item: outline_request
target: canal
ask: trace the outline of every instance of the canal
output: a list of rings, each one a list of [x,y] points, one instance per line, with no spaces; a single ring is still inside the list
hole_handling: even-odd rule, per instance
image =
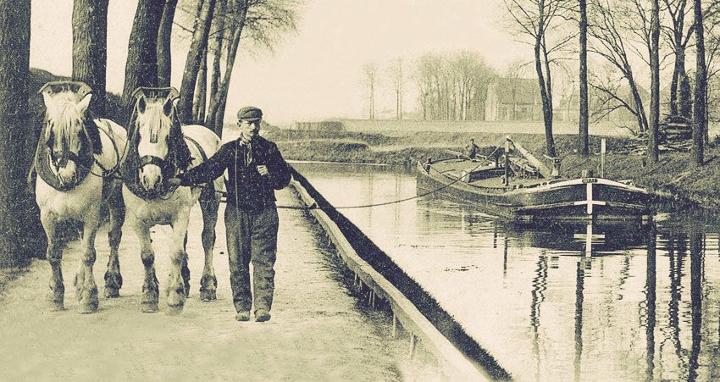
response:
[[[720,376],[720,297],[716,291],[720,288],[720,224],[678,213],[659,213],[652,224],[628,224],[608,226],[565,225],[521,226],[503,223],[472,208],[437,197],[428,197],[369,208],[339,208],[341,212],[361,229],[400,266],[436,299],[497,362],[518,381],[597,380],[629,381],[650,380],[718,380]],[[335,207],[351,207],[376,204],[412,197],[417,193],[414,172],[382,166],[315,163],[292,163]]]

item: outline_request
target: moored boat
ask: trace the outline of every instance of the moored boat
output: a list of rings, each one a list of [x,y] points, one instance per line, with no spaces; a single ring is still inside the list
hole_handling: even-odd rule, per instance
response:
[[[637,219],[650,214],[651,195],[648,191],[625,182],[590,176],[572,179],[558,178],[554,179],[512,176],[517,170],[513,171],[512,166],[507,169],[496,162],[471,160],[466,158],[454,158],[435,162],[418,164],[418,194],[436,192],[455,200],[465,203],[469,203],[484,212],[515,221],[559,220],[588,220],[592,221]]]

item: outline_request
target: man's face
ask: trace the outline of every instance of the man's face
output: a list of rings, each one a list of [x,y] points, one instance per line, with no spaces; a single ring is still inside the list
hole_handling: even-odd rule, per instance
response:
[[[237,122],[240,129],[241,137],[244,141],[249,141],[258,134],[260,125],[259,121],[251,121],[241,120]]]

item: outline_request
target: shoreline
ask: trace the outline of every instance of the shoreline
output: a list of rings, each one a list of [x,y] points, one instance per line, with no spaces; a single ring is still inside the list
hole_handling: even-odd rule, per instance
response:
[[[287,161],[362,164],[366,165],[413,166],[419,161],[425,162],[429,157],[435,160],[454,156],[452,152],[462,151],[464,143],[473,137],[483,152],[491,152],[506,135],[490,133],[408,132],[391,136],[367,133],[284,130],[269,137],[277,143]],[[662,152],[657,163],[646,163],[646,157],[633,152],[638,146],[638,142],[628,138],[604,137],[607,141],[605,178],[630,180],[636,185],[647,189],[662,201],[671,204],[674,209],[695,208],[714,213],[720,213],[720,179],[720,150],[712,141],[707,145],[705,166],[695,166],[689,152]],[[565,177],[578,177],[584,169],[599,175],[600,163],[599,149],[601,137],[592,136],[590,141],[591,155],[586,159],[579,157],[573,150],[577,136],[555,136],[556,148],[561,158],[560,174]],[[545,151],[545,136],[537,134],[515,134],[513,140],[520,143],[537,157],[542,158]]]

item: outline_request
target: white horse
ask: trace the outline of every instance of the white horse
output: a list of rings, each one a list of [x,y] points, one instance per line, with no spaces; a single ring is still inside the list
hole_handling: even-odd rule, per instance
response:
[[[172,187],[166,180],[176,175],[179,171],[196,166],[216,153],[222,142],[211,130],[199,125],[181,126],[177,119],[175,108],[177,90],[170,88],[141,88],[135,91],[136,101],[134,111],[136,117],[130,127],[130,149],[122,167],[124,183],[123,195],[129,214],[128,224],[132,226],[141,244],[141,256],[145,269],[145,278],[143,286],[142,309],[145,313],[158,311],[159,286],[155,273],[153,249],[151,245],[150,228],[158,224],[169,224],[172,228],[172,237],[170,250],[171,266],[167,288],[167,303],[171,313],[181,311],[189,292],[189,273],[185,248],[191,207],[199,200],[203,215],[202,241],[205,254],[205,262],[200,289],[200,298],[204,301],[215,300],[217,283],[212,262],[215,233],[220,197],[214,190],[223,190],[221,178],[205,188],[193,187]]]
[[[118,252],[125,212],[121,196],[121,181],[112,179],[112,174],[118,169],[121,149],[125,147],[126,132],[121,126],[107,119],[93,119],[87,110],[92,96],[90,87],[82,82],[49,82],[40,90],[46,107],[45,121],[36,153],[34,167],[38,174],[35,189],[36,201],[40,209],[40,216],[48,241],[46,256],[52,268],[50,284],[50,301],[56,310],[64,310],[64,286],[61,265],[64,243],[63,235],[58,234],[59,224],[66,221],[78,221],[83,223],[81,266],[75,276],[75,285],[81,311],[88,314],[98,309],[98,290],[92,273],[96,257],[94,242],[100,222],[101,204],[107,202],[110,214],[110,230],[108,235],[111,249],[105,280],[105,297],[117,297],[122,284],[119,267]]]

